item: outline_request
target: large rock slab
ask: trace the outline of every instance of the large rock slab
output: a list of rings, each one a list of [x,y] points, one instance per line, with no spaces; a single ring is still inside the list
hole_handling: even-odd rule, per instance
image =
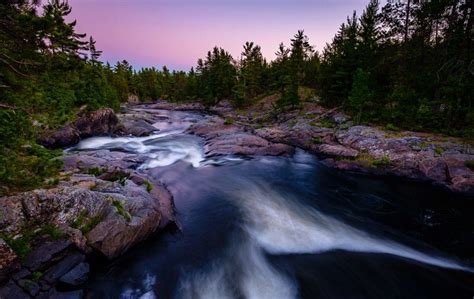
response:
[[[319,151],[323,154],[329,156],[337,157],[350,158],[356,158],[358,155],[358,151],[341,145],[334,145],[324,144],[319,147]]]
[[[80,114],[75,122],[69,124],[58,130],[48,132],[39,138],[38,142],[48,148],[60,148],[75,145],[83,138],[100,135],[107,135],[111,134],[117,129],[118,119],[113,110],[109,108],[103,108],[92,112],[87,112]]]
[[[118,123],[118,119],[113,110],[109,108],[103,108],[92,112],[88,112],[81,115],[79,117],[74,123],[75,127],[79,130],[81,138],[89,137],[99,135],[106,135],[110,134],[114,132]]]
[[[73,175],[69,182],[63,182],[58,188],[21,193],[13,196],[0,199],[11,204],[2,207],[6,214],[15,216],[10,217],[2,223],[4,230],[12,233],[19,233],[24,225],[30,222],[48,224],[69,228],[68,230],[80,234],[72,240],[78,242],[77,247],[83,247],[80,229],[83,233],[88,246],[100,252],[110,259],[123,253],[129,248],[154,233],[160,228],[162,213],[166,214],[168,221],[174,221],[174,215],[172,211],[171,196],[164,186],[158,184],[154,185],[152,192],[148,192],[146,185],[138,185],[128,179],[124,185],[113,182],[105,181],[89,175]],[[41,257],[30,257],[25,263],[34,271],[41,265],[42,259],[49,260],[54,253],[64,248],[54,249],[63,243],[56,243],[51,249],[48,244],[43,244],[47,248],[38,253]],[[65,242],[63,246],[69,246]]]
[[[39,143],[48,148],[61,148],[69,146],[76,144],[80,141],[80,132],[73,124],[69,124],[64,127],[56,131],[53,131],[46,134],[39,139]]]
[[[287,156],[294,154],[294,147],[280,143],[275,143],[267,140],[254,134],[250,131],[241,126],[237,125],[225,124],[223,120],[219,118],[213,118],[207,119],[192,126],[187,132],[193,134],[200,136],[206,139],[206,143],[204,148],[206,156],[231,155],[243,155],[247,156],[256,155]]]

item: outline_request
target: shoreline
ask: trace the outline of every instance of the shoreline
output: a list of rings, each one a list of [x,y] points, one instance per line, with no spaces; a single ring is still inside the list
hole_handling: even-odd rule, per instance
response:
[[[4,258],[0,261],[0,277],[4,284],[0,289],[0,295],[23,294],[27,296],[51,296],[61,294],[56,288],[70,290],[73,296],[81,296],[80,285],[88,278],[90,257],[101,256],[112,259],[126,252],[135,245],[152,237],[173,224],[180,228],[175,218],[173,196],[162,183],[134,170],[135,166],[144,161],[139,155],[103,150],[93,150],[65,154],[60,159],[64,161],[64,174],[56,187],[23,192],[1,198],[4,203],[1,210],[3,216],[0,249]],[[151,125],[161,119],[149,109],[157,109],[195,112],[209,115],[192,124],[183,132],[204,138],[204,157],[209,158],[228,155],[259,156],[293,156],[296,147],[318,156],[324,166],[349,173],[368,175],[377,178],[384,176],[395,177],[415,181],[429,182],[432,186],[467,198],[474,193],[474,172],[463,164],[474,158],[474,154],[469,147],[466,151],[452,138],[444,142],[444,151],[438,155],[436,148],[420,149],[410,148],[409,139],[420,143],[433,140],[428,146],[441,146],[436,136],[425,134],[421,138],[418,133],[404,132],[390,135],[381,129],[365,126],[349,126],[350,118],[334,110],[329,111],[313,105],[314,113],[289,112],[279,115],[280,119],[258,122],[258,116],[269,112],[264,109],[238,112],[226,103],[207,109],[198,104],[168,103],[163,101],[149,104],[127,105],[122,113],[115,114],[109,109],[102,109],[84,116],[45,137],[50,145],[75,144],[86,131],[89,136],[149,136],[158,130]],[[7,235],[10,241],[25,237],[25,227],[34,222],[54,226],[54,230],[47,232],[45,227],[31,227],[38,234],[31,243],[31,252],[21,259],[4,240]],[[404,163],[421,157],[426,157],[417,163]],[[314,119],[319,119],[318,125],[313,124]],[[328,120],[334,125],[330,129]]]
[[[465,140],[436,134],[405,131],[389,131],[378,127],[353,125],[350,117],[335,109],[327,110],[316,104],[309,102],[299,111],[283,112],[274,119],[263,119],[274,107],[264,99],[246,110],[238,111],[227,100],[207,109],[198,103],[174,103],[159,101],[155,103],[140,104],[136,106],[154,109],[193,111],[213,114],[222,118],[228,127],[238,126],[257,136],[274,143],[280,143],[300,148],[318,156],[326,166],[356,173],[368,173],[375,176],[392,176],[431,183],[435,186],[466,196],[474,196],[474,169],[467,168],[468,161],[474,161],[474,146]]]

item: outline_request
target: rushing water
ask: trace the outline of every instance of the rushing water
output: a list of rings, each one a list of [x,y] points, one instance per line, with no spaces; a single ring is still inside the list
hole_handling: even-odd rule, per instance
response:
[[[162,114],[164,120],[154,125],[161,130],[153,136],[138,138],[116,138],[100,137],[84,140],[75,148],[79,150],[108,149],[140,154],[146,157],[138,169],[164,181],[173,194],[181,230],[165,233],[156,239],[145,242],[111,264],[97,266],[85,292],[92,298],[347,298],[472,298],[474,294],[474,267],[471,263],[474,249],[473,218],[468,211],[473,211],[474,203],[443,192],[428,185],[386,178],[378,179],[338,172],[322,166],[314,156],[300,150],[292,158],[272,157],[255,157],[251,159],[228,157],[206,160],[203,153],[203,139],[183,133],[189,125],[205,116],[181,112],[154,111]]]

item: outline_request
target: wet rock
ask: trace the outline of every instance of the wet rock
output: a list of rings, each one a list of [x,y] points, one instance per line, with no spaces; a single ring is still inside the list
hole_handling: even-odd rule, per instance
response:
[[[451,184],[447,186],[453,191],[463,193],[467,195],[474,195],[474,171],[470,170],[469,168],[465,166],[465,162],[461,160],[451,159],[446,159],[446,163],[449,177]]]
[[[52,289],[47,292],[42,293],[37,297],[40,299],[48,299],[52,298],[57,299],[80,299],[84,297],[84,293],[83,290],[80,290],[68,292],[60,292],[55,289]]]
[[[31,275],[31,272],[25,268],[22,268],[21,270],[15,273],[10,277],[16,281],[17,281],[21,279],[25,278]]]
[[[284,155],[288,156],[294,154],[294,147],[284,144],[271,142],[263,138],[246,131],[243,127],[235,125],[225,125],[221,119],[214,119],[205,121],[192,126],[187,132],[206,138],[205,152],[208,157],[212,156],[233,154],[238,155],[263,155],[280,156]]]
[[[70,271],[75,267],[84,261],[85,257],[82,253],[77,252],[72,254],[69,254],[56,264],[48,269],[44,274],[42,279],[48,283],[52,284],[59,280],[61,277]]]
[[[107,135],[113,133],[116,129],[118,123],[118,119],[113,110],[109,108],[103,108],[96,111],[81,114],[74,123],[67,125],[56,131],[49,132],[39,138],[38,142],[48,148],[60,148],[75,145],[83,138],[100,135]]]
[[[240,134],[225,135],[214,138],[205,145],[205,152],[207,156],[224,155],[232,154],[239,155],[269,155],[273,156],[290,155],[294,153],[293,147],[287,145],[271,143],[264,139],[257,136],[245,133],[238,133]]]
[[[340,170],[357,172],[361,172],[365,173],[370,171],[358,163],[354,161],[344,160],[337,161],[331,158],[327,158],[320,162],[329,167],[338,169]]]
[[[82,284],[87,280],[89,271],[90,271],[90,268],[88,263],[83,262],[74,267],[60,278],[60,282],[73,286],[77,286]]]
[[[225,125],[223,120],[219,119],[212,119],[210,120],[204,121],[196,124],[187,130],[188,133],[193,134],[209,139],[215,138],[219,136],[226,135],[230,135],[236,133],[244,132],[244,128],[234,125]]]
[[[158,131],[158,129],[154,127],[143,119],[138,119],[140,120],[130,120],[122,121],[121,124],[120,131],[119,131],[121,135],[130,135],[139,137],[148,136],[152,134],[153,132]]]
[[[46,190],[38,190],[22,193],[14,197],[8,197],[3,200],[20,203],[9,205],[14,209],[20,208],[20,214],[24,211],[22,202],[35,198],[35,204],[31,205],[31,214],[35,216],[29,220],[39,223],[47,223],[67,228],[68,236],[74,237],[67,241],[48,242],[35,249],[24,264],[32,271],[45,267],[45,263],[50,262],[53,257],[71,245],[71,241],[78,242],[74,245],[80,248],[88,247],[99,251],[109,258],[115,257],[123,253],[129,248],[155,232],[160,228],[162,213],[166,213],[168,219],[174,219],[171,209],[171,196],[165,188],[159,185],[154,186],[151,193],[147,192],[146,186],[138,186],[130,180],[126,181],[124,186],[118,183],[101,180],[93,176],[81,175],[72,177],[69,182],[63,186]],[[81,183],[85,180],[95,182],[93,190],[81,188]],[[6,223],[14,230],[18,230],[19,226],[15,223]],[[79,229],[85,230],[86,234],[84,239],[79,230],[73,230],[72,225]]]
[[[23,279],[18,281],[18,285],[26,291],[33,297],[39,294],[40,290],[40,286],[35,282],[31,280],[25,279]]]
[[[329,156],[337,157],[352,158],[356,158],[358,155],[358,151],[341,145],[334,145],[324,144],[319,147],[319,151],[323,154]]]
[[[11,299],[19,299],[30,298],[29,294],[27,293],[12,280],[11,280],[5,285],[0,287],[0,298]]]
[[[28,268],[32,272],[36,271],[43,270],[56,261],[55,257],[58,256],[72,244],[69,240],[60,240],[58,241],[53,241],[47,242],[36,248],[29,254],[24,263],[24,266]]]
[[[153,182],[153,189],[149,192],[152,197],[160,203],[159,208],[162,217],[160,221],[160,228],[163,228],[172,223],[176,222],[175,212],[175,208],[173,199],[172,195],[165,186],[158,182]]]
[[[91,112],[85,113],[78,118],[74,123],[75,127],[79,130],[81,138],[82,138],[100,135],[106,135],[110,134],[114,132],[118,123],[118,119],[113,110],[109,108],[104,108]]]
[[[61,148],[69,146],[76,144],[80,141],[80,131],[72,124],[70,124],[56,131],[52,131],[47,133],[38,140],[40,144],[48,148]]]
[[[158,230],[160,226],[161,217],[160,204],[142,187],[137,186],[133,182],[128,181],[123,192],[124,195],[114,194],[113,202],[120,202],[122,208],[112,207],[102,221],[87,234],[88,245],[100,252],[105,256],[109,258],[113,258],[125,252],[128,248],[141,241]],[[133,198],[132,201],[127,199]]]
[[[434,181],[436,181],[443,182],[447,180],[447,168],[445,161],[440,159],[424,159],[426,160],[422,160],[419,164],[419,168],[422,173],[428,178]]]

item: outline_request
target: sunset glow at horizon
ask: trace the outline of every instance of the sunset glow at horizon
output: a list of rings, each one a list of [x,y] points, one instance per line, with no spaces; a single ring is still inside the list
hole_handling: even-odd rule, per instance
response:
[[[320,52],[326,43],[331,41],[338,28],[355,9],[359,16],[369,0],[262,0],[258,1],[246,0],[94,0],[68,0],[73,9],[69,19],[77,19],[77,31],[94,37],[97,42],[97,49],[104,51],[101,60],[113,64],[117,61],[125,59],[136,68],[156,66],[160,68],[164,65],[173,70],[188,70],[214,46],[219,46],[230,52],[234,58],[239,58],[245,41],[252,41],[261,46],[263,54],[268,60],[272,60],[280,42],[288,46],[293,35],[300,29],[304,29],[312,44]]]

